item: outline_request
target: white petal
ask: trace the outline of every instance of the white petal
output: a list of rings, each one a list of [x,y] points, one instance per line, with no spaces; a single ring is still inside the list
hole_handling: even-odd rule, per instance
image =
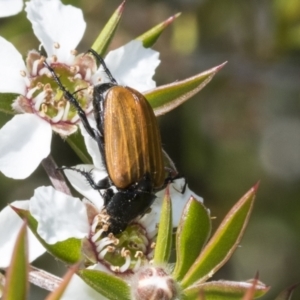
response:
[[[23,6],[23,1],[21,0],[1,0],[0,3],[0,17],[5,17],[15,15],[17,14],[22,10]]]
[[[31,21],[35,35],[41,42],[47,52],[48,56],[57,55],[60,62],[69,64],[73,58],[70,51],[76,48],[82,37],[86,28],[86,24],[83,18],[83,14],[81,10],[70,5],[64,5],[58,0],[32,0],[26,3],[27,18]],[[59,43],[60,47],[59,49],[54,49],[54,43]]]
[[[142,46],[142,42],[138,41],[131,41],[126,45],[108,53],[105,59],[107,65],[112,74],[120,85],[126,85],[131,87],[141,92],[154,88],[156,85],[152,78],[155,73],[155,68],[159,65],[160,61],[158,58],[160,53],[148,48],[147,49]],[[100,75],[96,73],[95,78]]]
[[[71,237],[80,238],[87,236],[89,229],[87,214],[85,206],[80,200],[80,199],[69,196],[61,192],[57,191],[52,186],[46,187],[43,186],[36,189],[33,196],[30,200],[30,212],[38,222],[37,232],[47,243],[54,244],[60,241],[63,241]]]
[[[82,124],[83,123],[80,123],[80,127],[81,133],[84,139],[87,150],[91,157],[93,161],[93,165],[98,169],[104,169],[104,167],[100,151],[98,145],[94,139],[89,135]],[[90,125],[91,123],[92,128],[97,128],[96,125],[94,118],[90,117],[88,118]]]
[[[66,300],[83,300],[81,299],[88,300],[93,300],[97,299],[98,300],[104,300],[108,298],[106,298],[97,292],[83,281],[80,277],[75,274],[74,274],[62,297],[59,299]]]
[[[103,199],[100,194],[98,190],[94,190],[83,176],[79,173],[75,171],[69,170],[64,170],[64,172],[71,184],[78,192],[93,203],[99,211],[103,208]],[[76,168],[85,171],[90,172],[92,169],[92,175],[95,182],[97,182],[107,176],[107,173],[103,171],[96,170],[93,165],[78,165],[74,167]]]
[[[21,55],[13,45],[2,37],[0,37],[0,93],[15,93],[24,95],[25,93],[26,87],[24,79],[19,72],[22,70],[26,70],[25,64]]]
[[[181,178],[176,180],[170,184],[170,196],[172,203],[172,215],[173,227],[177,227],[183,210],[187,202],[191,196],[195,197],[197,201],[203,202],[203,198],[200,197],[193,192],[187,186],[183,195],[181,192],[185,184],[185,178]],[[151,207],[151,212],[142,217],[139,222],[144,226],[151,237],[156,233],[157,224],[159,223],[162,202],[165,194],[165,189],[155,194],[157,198]]]
[[[23,224],[23,220],[13,211],[11,207],[7,206],[0,213],[0,267],[3,268],[7,267],[10,263],[11,257],[16,240],[18,234],[20,229]],[[45,249],[28,228],[27,234],[28,232],[29,257],[29,261],[31,262],[44,253]],[[26,201],[16,201],[10,204],[16,207],[28,210],[29,202],[28,200]]]
[[[36,169],[39,164],[50,152],[50,147],[52,132],[50,124],[33,114],[23,114],[15,116],[0,129],[0,171],[2,172],[8,177],[16,179],[23,179],[27,177]]]

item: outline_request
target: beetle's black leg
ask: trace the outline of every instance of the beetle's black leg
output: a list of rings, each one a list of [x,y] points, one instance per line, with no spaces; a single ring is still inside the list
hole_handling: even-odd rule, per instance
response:
[[[86,178],[86,179],[91,187],[96,190],[105,189],[107,189],[112,186],[108,177],[103,178],[103,179],[96,183],[93,178],[91,172],[89,172],[72,167],[60,167],[59,170],[70,170],[75,171],[79,173]]]
[[[94,56],[103,67],[104,70],[107,75],[112,83],[116,85],[117,83],[117,82],[107,67],[105,63],[103,58],[94,50],[93,49],[89,49],[88,52],[92,53]]]
[[[75,107],[80,118],[85,128],[90,136],[95,139],[95,134],[93,129],[90,125],[88,121],[85,113],[72,93],[71,93],[64,87],[54,70],[50,67],[46,61],[44,61],[44,65],[47,67],[51,74],[53,78],[56,82],[61,90],[63,91],[64,95],[65,98]]]
[[[80,118],[86,130],[91,137],[97,142],[99,150],[103,158],[104,156],[105,158],[104,147],[103,131],[101,127],[102,126],[98,126],[100,133],[96,130],[92,128],[87,118],[85,113],[72,93],[71,93],[64,87],[59,78],[53,69],[48,65],[46,61],[44,63],[45,65],[51,73],[54,79],[64,94],[64,97],[75,107]],[[94,112],[97,124],[98,124],[98,121],[96,117],[97,114],[96,111],[100,104],[95,109],[95,105],[94,108]],[[110,88],[110,84],[104,84],[103,90],[108,89]],[[106,169],[106,163],[104,159],[103,163]]]
[[[182,178],[184,179],[184,184],[181,190],[182,191],[177,191],[180,192],[182,194],[184,194],[186,190],[187,185],[187,181],[185,177],[181,174],[177,173],[172,175],[172,171],[170,171],[169,175],[165,180],[165,185],[169,184],[167,183],[172,183],[174,180]]]

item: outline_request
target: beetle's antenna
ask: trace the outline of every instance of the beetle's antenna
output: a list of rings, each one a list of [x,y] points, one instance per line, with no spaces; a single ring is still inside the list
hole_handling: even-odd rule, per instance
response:
[[[109,78],[112,83],[117,84],[117,81],[116,80],[112,75],[105,63],[103,58],[94,50],[93,49],[90,49],[86,52],[89,52],[93,54],[94,56],[103,67],[105,72]]]

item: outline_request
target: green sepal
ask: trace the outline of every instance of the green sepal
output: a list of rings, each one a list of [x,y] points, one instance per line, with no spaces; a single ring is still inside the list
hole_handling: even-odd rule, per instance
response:
[[[1,93],[0,96],[0,112],[1,112],[9,114],[14,114],[14,112],[12,108],[12,104],[14,100],[18,97],[18,94],[5,93]]]
[[[82,161],[83,163],[88,164],[92,164],[92,160],[90,156],[87,151],[84,140],[83,136],[79,132],[79,128],[78,131],[76,133],[71,135],[67,137],[67,141],[70,146]]]
[[[226,263],[233,253],[240,241],[247,225],[252,209],[256,191],[259,185],[256,185],[247,192],[232,208],[224,219],[215,233],[187,273],[184,277],[181,283],[182,288],[186,288],[196,282],[200,283],[205,281],[211,277]]]
[[[169,185],[166,190],[162,205],[161,212],[160,220],[157,238],[155,248],[154,258],[154,262],[156,265],[168,262],[171,253],[172,243],[172,235],[173,231],[172,222],[172,205],[169,192]]]
[[[241,282],[225,281],[222,280],[218,281],[213,281],[200,284],[194,285],[184,290],[182,299],[187,300],[203,299],[208,300],[241,300],[248,290],[252,288],[252,283],[248,282]],[[258,282],[255,286],[254,298],[258,298],[266,294],[269,289],[264,283]]]
[[[173,16],[170,17],[166,20],[152,28],[143,34],[137,37],[136,40],[138,40],[142,41],[144,47],[147,48],[148,48],[154,45],[154,44],[162,33],[176,18],[180,16],[181,13],[178,13]]]
[[[131,300],[130,294],[130,290],[128,284],[120,278],[110,274],[97,270],[83,269],[78,272],[78,275],[89,285],[101,294],[109,299],[114,300]]]
[[[28,273],[29,269],[28,256],[27,228],[26,221],[25,221],[17,237],[12,256],[10,265],[7,272],[3,298],[1,299],[12,300],[21,300],[26,299],[26,295],[28,294]]]
[[[67,273],[64,275],[63,279],[57,288],[53,291],[47,296],[46,300],[60,300],[62,297],[68,285],[72,278],[72,277],[77,270],[78,270],[78,264],[69,269]]]
[[[30,213],[29,211],[14,207],[15,206],[9,206],[23,219],[27,219],[28,225],[32,232],[50,254],[68,264],[73,264],[78,262],[81,258],[81,239],[70,238],[66,240],[61,242],[57,242],[56,244],[48,244],[41,238],[37,232],[38,223]]]
[[[173,273],[173,277],[178,281],[182,280],[182,279],[187,272],[194,263],[196,259],[199,255],[201,250],[206,242],[210,234],[211,230],[211,224],[209,211],[205,208],[203,204],[192,197],[191,197],[187,203],[184,209],[181,219],[180,223],[177,229],[176,240],[176,256],[177,256],[175,268]]]
[[[161,86],[149,91],[143,93],[146,98],[154,110],[156,116],[162,115],[172,110],[182,104],[201,90],[209,83],[214,76],[226,63],[224,63],[218,66],[181,81],[177,81],[173,83]]]
[[[115,33],[121,18],[124,9],[125,1],[123,1],[113,14],[102,30],[96,40],[93,44],[91,48],[97,52],[100,56],[104,55]]]

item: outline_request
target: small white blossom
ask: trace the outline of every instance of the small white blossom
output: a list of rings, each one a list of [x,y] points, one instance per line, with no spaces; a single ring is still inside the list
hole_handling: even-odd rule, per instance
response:
[[[13,118],[0,130],[0,171],[9,177],[16,179],[23,179],[29,176],[44,158],[49,155],[52,133],[52,129],[64,137],[77,131],[79,117],[70,107],[70,103],[65,101],[61,92],[52,88],[53,78],[48,78],[49,70],[43,65],[43,59],[38,52],[31,50],[28,55],[25,66],[22,56],[10,42],[0,36],[0,93],[15,93],[20,95],[13,103],[14,111],[24,113]],[[26,5],[27,17],[32,24],[33,30],[47,54],[47,62],[55,69],[61,70],[66,78],[73,76],[75,83],[74,88],[80,89],[81,93],[76,93],[76,97],[81,97],[85,111],[88,115],[92,110],[91,102],[92,96],[88,87],[92,87],[96,84],[107,81],[107,77],[100,66],[97,70],[95,62],[90,55],[76,55],[75,49],[83,36],[86,26],[81,10],[70,5],[64,5],[58,0],[30,0]],[[158,52],[143,48],[141,41],[132,41],[126,45],[109,53],[106,59],[107,65],[120,84],[128,85],[143,92],[156,86],[152,78],[155,68],[159,65]]]

